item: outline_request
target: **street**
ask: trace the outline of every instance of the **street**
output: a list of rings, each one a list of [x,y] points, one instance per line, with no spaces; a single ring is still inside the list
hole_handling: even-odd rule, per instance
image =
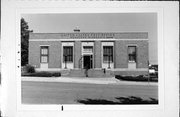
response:
[[[126,102],[125,105],[128,99],[128,103],[150,103],[155,103],[153,101],[157,102],[158,98],[158,86],[144,85],[124,85],[104,84],[96,84],[78,83],[74,83],[54,82],[42,82],[26,81],[22,81],[22,104],[102,104],[100,103],[107,104],[120,104],[120,100]],[[133,96],[133,98],[129,98],[129,96]],[[152,98],[151,100],[149,99]],[[146,101],[149,100],[151,101]]]

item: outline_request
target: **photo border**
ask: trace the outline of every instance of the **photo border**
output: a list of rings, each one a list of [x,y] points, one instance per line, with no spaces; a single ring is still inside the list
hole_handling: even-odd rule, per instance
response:
[[[4,89],[3,94],[4,94],[3,99],[9,94],[5,91],[9,91],[7,87],[12,83],[7,83],[10,79],[9,76],[13,76],[11,75],[6,75],[8,68],[14,66],[13,72],[16,77],[13,79],[15,83],[14,87],[17,92],[18,93],[12,94],[16,97],[14,102],[16,102],[16,109],[17,112],[38,110],[36,111],[43,111],[47,110],[59,113],[61,113],[61,105],[27,105],[21,104],[21,75],[20,48],[20,22],[21,14],[30,14],[41,13],[84,13],[125,13],[137,13],[154,12],[158,14],[157,27],[158,31],[157,35],[158,41],[158,62],[159,70],[158,93],[158,98],[159,102],[158,105],[64,105],[63,103],[64,111],[75,111],[80,110],[78,111],[84,110],[88,111],[92,110],[97,111],[118,111],[127,115],[127,111],[130,111],[134,113],[148,112],[149,113],[155,111],[154,115],[158,114],[158,112],[164,112],[165,108],[165,88],[167,83],[165,83],[165,69],[165,60],[167,55],[165,54],[166,50],[165,45],[167,44],[164,39],[166,36],[164,30],[164,13],[165,15],[164,9],[167,8],[167,4],[161,4],[142,2],[120,2],[122,4],[117,4],[118,2],[80,2],[76,3],[72,2],[65,2],[55,1],[51,2],[47,1],[43,3],[41,2],[34,2],[30,1],[20,2],[15,3],[11,1],[2,3],[2,5],[6,4],[10,5],[9,13],[7,17],[14,18],[7,21],[14,21],[10,23],[13,25],[11,29],[15,35],[8,36],[11,37],[15,37],[15,43],[10,43],[11,47],[16,50],[11,49],[11,53],[15,52],[15,61],[12,61],[12,65],[6,63],[10,61],[4,59],[10,56],[10,55],[1,59],[4,64],[2,64],[2,77],[9,77],[7,79],[3,79],[1,83],[6,83],[2,89]],[[9,52],[8,47],[10,46],[2,46],[2,56],[5,56],[5,53]],[[2,30],[2,45],[7,43],[7,41],[4,41],[7,37]],[[6,110],[6,106],[7,106],[6,102],[2,109]],[[2,16],[5,15],[5,11],[2,10]],[[2,17],[2,23],[5,23],[5,19]],[[8,9],[7,7],[3,6],[4,10]],[[13,12],[13,16],[9,16],[12,14]],[[5,28],[6,30],[10,28]],[[10,100],[8,98],[6,101]],[[133,114],[129,114],[130,116]],[[5,24],[1,25],[4,26]],[[8,39],[11,40],[13,39]]]
[[[162,55],[159,53],[163,53],[163,50],[160,48],[164,48],[161,42],[163,42],[163,34],[160,32],[163,32],[162,26],[163,20],[162,16],[163,12],[161,8],[147,8],[149,9],[143,8],[131,8],[127,9],[121,8],[108,8],[104,7],[100,8],[79,8],[74,7],[70,8],[64,8],[60,10],[58,9],[46,8],[36,9],[36,10],[28,8],[29,9],[24,8],[18,9],[17,12],[16,11],[18,18],[17,16],[16,22],[20,21],[20,19],[19,15],[24,14],[49,14],[60,13],[58,14],[77,13],[157,13],[157,28],[159,33],[157,34],[158,44],[158,55]],[[18,105],[21,105],[20,109],[24,110],[54,110],[52,109],[58,110],[63,106],[65,110],[128,110],[126,109],[135,110],[141,110],[154,109],[158,109],[163,108],[163,94],[164,92],[162,86],[164,84],[163,77],[163,73],[160,71],[163,71],[163,67],[161,63],[160,64],[158,63],[159,67],[159,71],[158,92],[158,104],[153,105],[149,105],[149,104],[144,105],[138,104],[140,105],[90,105],[70,104],[59,104],[51,105],[53,104],[48,105],[44,104],[38,105],[33,105],[33,108],[31,108],[32,104],[21,104],[21,100],[18,100]],[[19,83],[20,82],[18,89],[18,95],[17,99],[21,99],[21,90],[21,75],[21,69],[17,68],[17,78],[20,80],[16,81]],[[18,31],[16,36],[19,38],[19,40],[17,40],[17,50],[18,52],[20,48],[19,43],[20,45],[20,37],[18,34],[20,34],[19,29],[20,31],[20,23],[16,23],[19,25],[16,27],[16,31]],[[163,56],[158,56],[158,62],[161,61],[164,61],[162,57]],[[19,59],[17,59],[17,66],[21,66],[20,65]],[[19,58],[20,58],[19,54],[17,54],[17,58]]]

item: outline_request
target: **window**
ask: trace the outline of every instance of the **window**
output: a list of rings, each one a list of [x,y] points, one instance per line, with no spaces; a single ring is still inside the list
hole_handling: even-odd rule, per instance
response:
[[[83,51],[89,53],[87,52],[91,52],[92,54],[93,50],[93,47],[91,46],[84,46],[83,49]]]
[[[110,62],[108,61],[113,62],[113,46],[103,46],[103,62]]]
[[[73,62],[73,46],[64,46],[63,49],[63,62],[66,62],[64,61],[69,62]]]
[[[136,46],[128,46],[128,52],[129,62],[136,62]]]
[[[40,59],[41,63],[48,63],[48,46],[41,46],[40,55],[41,53],[41,61]]]

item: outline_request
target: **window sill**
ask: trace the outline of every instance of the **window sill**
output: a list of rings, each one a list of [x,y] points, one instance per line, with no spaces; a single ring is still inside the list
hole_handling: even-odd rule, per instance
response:
[[[109,62],[104,62],[102,63],[107,63],[108,65]],[[115,62],[111,62],[110,63],[114,63]]]
[[[128,63],[137,63],[134,61],[128,61]]]

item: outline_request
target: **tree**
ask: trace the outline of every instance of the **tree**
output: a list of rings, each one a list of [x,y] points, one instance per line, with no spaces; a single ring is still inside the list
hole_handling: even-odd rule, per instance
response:
[[[25,18],[21,18],[21,65],[23,66],[27,64],[28,64],[28,52],[29,38],[29,33],[33,31],[29,30],[29,28],[28,23],[23,19]]]

